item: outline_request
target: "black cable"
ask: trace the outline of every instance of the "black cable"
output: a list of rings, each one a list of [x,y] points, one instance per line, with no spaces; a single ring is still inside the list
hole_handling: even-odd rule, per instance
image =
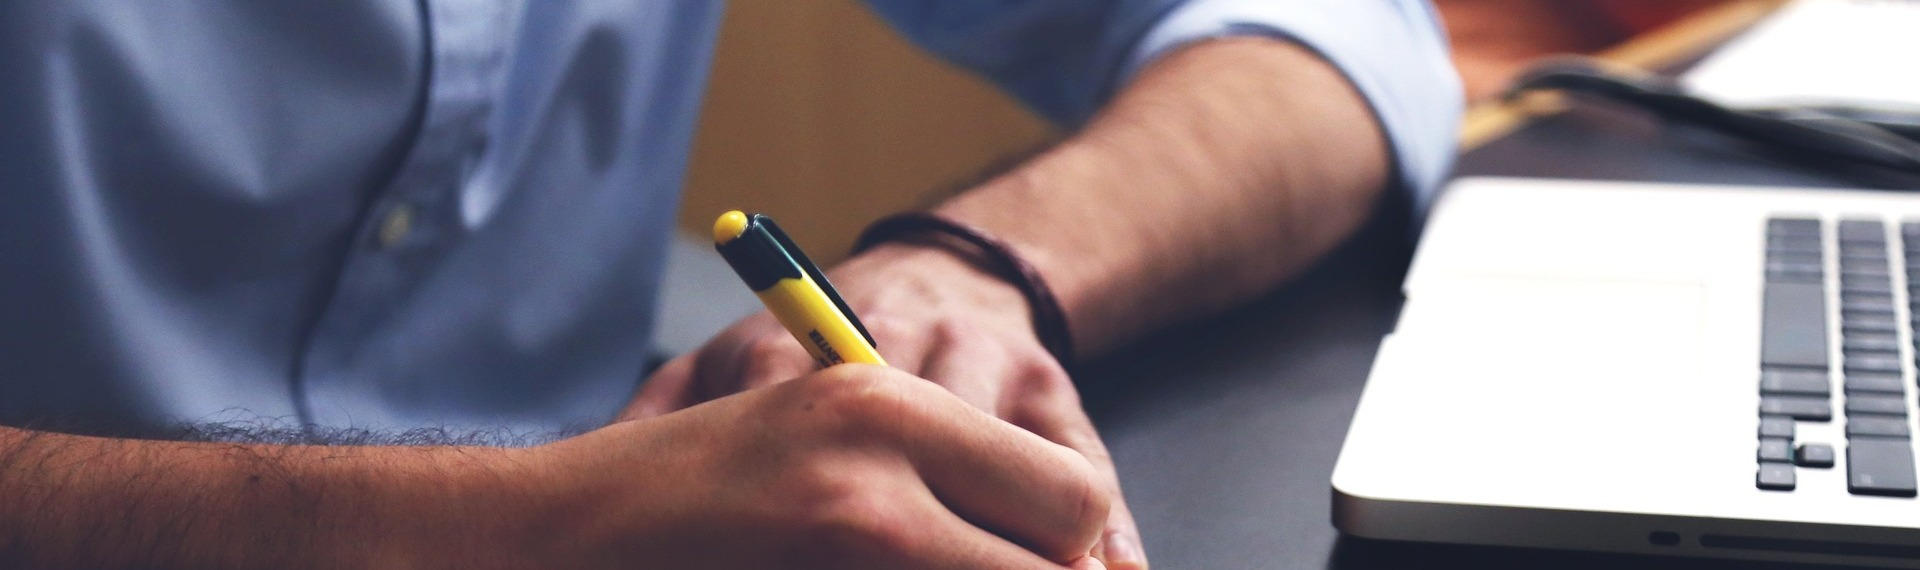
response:
[[[1880,183],[1879,172],[1891,171],[1905,175],[1920,176],[1920,119],[1873,115],[1861,110],[1826,107],[1786,107],[1757,110],[1732,109],[1688,94],[1672,81],[1655,75],[1633,76],[1609,72],[1592,62],[1581,58],[1566,58],[1547,61],[1523,74],[1503,97],[1511,101],[1533,91],[1552,90],[1575,96],[1603,99],[1646,111],[1667,121],[1697,125],[1784,151],[1783,155],[1844,174],[1863,169],[1877,175],[1866,177]],[[1918,189],[1920,185],[1895,184]]]

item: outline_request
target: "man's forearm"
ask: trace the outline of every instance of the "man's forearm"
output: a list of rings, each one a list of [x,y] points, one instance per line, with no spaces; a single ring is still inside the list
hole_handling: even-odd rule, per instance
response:
[[[436,538],[426,525],[453,504],[453,498],[477,490],[472,467],[488,450],[449,448],[279,446],[110,439],[0,428],[0,568],[227,568],[384,567],[409,564],[409,545]]]
[[[1012,242],[1049,280],[1067,311],[1081,356],[1099,352],[1144,331],[1186,316],[1221,310],[1269,289],[1336,245],[1364,221],[1388,179],[1386,143],[1363,98],[1334,67],[1302,47],[1270,38],[1239,38],[1204,42],[1163,58],[1143,71],[1085,130],[1031,162],[939,207],[940,212],[974,223]]]

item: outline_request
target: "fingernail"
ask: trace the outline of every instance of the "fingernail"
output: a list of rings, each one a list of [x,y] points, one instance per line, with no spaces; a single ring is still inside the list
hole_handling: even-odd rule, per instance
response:
[[[1119,532],[1106,534],[1102,541],[1105,554],[1104,558],[1109,563],[1128,563],[1144,567],[1145,562],[1144,556],[1139,547],[1131,537]]]

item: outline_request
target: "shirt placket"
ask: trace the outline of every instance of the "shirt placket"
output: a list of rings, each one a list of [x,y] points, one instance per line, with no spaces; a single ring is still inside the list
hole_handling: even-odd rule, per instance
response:
[[[457,244],[465,230],[460,221],[458,198],[462,187],[488,149],[489,125],[505,70],[512,20],[508,2],[433,0],[424,2],[428,56],[423,110],[415,139],[392,179],[377,193],[360,223],[332,295],[303,348],[292,389],[305,423],[316,423],[314,396],[326,383],[345,382],[360,368],[349,361],[372,336],[384,318],[397,310],[409,291],[418,285],[435,260]]]

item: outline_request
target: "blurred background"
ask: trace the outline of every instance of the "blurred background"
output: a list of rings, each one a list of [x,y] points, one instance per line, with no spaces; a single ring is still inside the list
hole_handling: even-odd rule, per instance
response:
[[[726,15],[679,220],[684,230],[703,236],[717,213],[736,208],[773,214],[823,265],[841,259],[861,226],[881,215],[913,207],[978,177],[992,166],[1029,154],[1060,133],[988,84],[921,51],[888,28],[858,0],[732,0]],[[1740,5],[1758,14],[1780,3],[1776,0],[1436,0],[1454,45],[1454,58],[1470,97],[1479,101],[1499,91],[1514,74],[1539,57],[1561,53],[1597,54],[1706,11]]]

